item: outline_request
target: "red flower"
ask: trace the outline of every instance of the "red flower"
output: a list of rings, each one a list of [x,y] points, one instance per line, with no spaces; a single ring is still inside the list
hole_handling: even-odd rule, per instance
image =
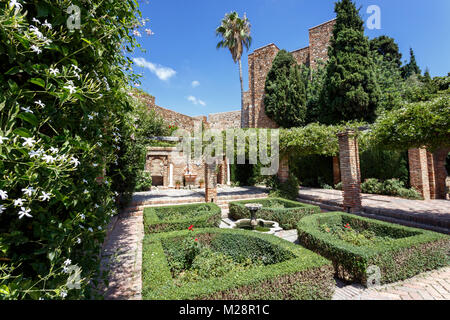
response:
[[[198,241],[197,237],[195,240],[196,241]]]
[[[189,230],[193,230],[194,226],[192,225],[187,229]]]

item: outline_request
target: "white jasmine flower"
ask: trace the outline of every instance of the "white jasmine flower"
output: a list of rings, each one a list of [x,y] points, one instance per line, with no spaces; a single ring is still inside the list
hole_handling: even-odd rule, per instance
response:
[[[77,66],[73,64],[71,66],[76,70],[80,72],[81,72],[81,69]]]
[[[36,45],[32,45],[30,48],[32,51],[37,53],[38,54],[42,53],[42,50],[38,47]]]
[[[31,111],[30,107],[21,107],[21,109],[27,113],[33,113],[33,111]]]
[[[64,88],[69,90],[70,94],[72,94],[76,92],[76,87],[72,85],[69,84],[69,85],[64,86]]]
[[[8,197],[8,196],[7,192],[6,192],[2,190],[0,190],[0,197],[2,200],[6,200]]]
[[[154,35],[153,31],[150,29],[145,29],[145,33],[146,32],[148,36]]]
[[[46,19],[43,25],[44,26],[50,29],[52,29],[52,25],[51,24],[47,22],[47,21]]]
[[[23,206],[24,202],[24,200],[20,198],[18,200],[17,198],[14,202],[14,206],[19,207],[19,206]]]
[[[42,200],[40,201],[45,201],[49,200],[52,195],[53,194],[49,193],[42,192],[42,194],[39,198]]]
[[[57,148],[52,147],[48,150],[52,153],[58,153],[59,151],[59,149]]]
[[[92,115],[88,115],[88,119],[91,120],[93,120],[93,116]]]
[[[49,155],[45,155],[41,158],[45,161],[47,162],[45,163],[54,163],[56,159],[53,156]]]
[[[85,215],[84,214],[80,214],[80,218],[83,220],[85,220]]]
[[[0,144],[3,144],[3,140],[4,141],[10,140],[8,138],[0,136]]]
[[[85,179],[81,180],[84,182],[82,183],[88,184],[88,181]]]
[[[32,22],[34,22],[38,24],[41,24],[41,22],[37,19],[33,17]]]
[[[0,205],[0,214],[4,212],[5,208],[4,210],[5,207],[2,205]]]
[[[97,167],[99,165],[95,163],[94,162],[93,167]]]
[[[81,243],[81,239],[79,238],[77,238],[77,243],[80,244]]]
[[[98,226],[98,230],[102,230],[102,227],[100,226]]]
[[[30,159],[31,158],[37,157],[41,155],[41,152],[36,151],[33,151],[29,152]]]
[[[68,273],[69,272],[69,268],[65,266],[63,266],[63,271],[64,273]]]
[[[79,226],[81,229],[85,229],[85,227],[84,226],[80,224]]]
[[[21,138],[24,140],[24,144],[23,142],[22,146],[26,146],[33,147],[36,142],[34,139],[35,138]]]
[[[134,30],[133,32],[133,36],[134,35],[138,37],[141,37],[141,33],[137,30]]]
[[[22,192],[24,192],[24,194],[28,196],[32,196],[32,195],[36,190],[34,188],[30,187],[26,188],[24,188],[23,187]]]
[[[97,209],[100,207],[98,206],[100,205],[96,204],[93,206]]]
[[[66,266],[68,266],[73,262],[69,259],[66,259],[63,264]]]
[[[70,163],[75,165],[76,168],[80,163],[78,159],[74,157],[72,157]]]
[[[42,100],[37,100],[39,101],[35,101],[35,105],[36,104],[40,107],[45,107],[45,104],[40,101]]]
[[[60,73],[58,68],[51,68],[50,67],[49,72],[51,75],[55,75],[55,76]]]
[[[90,226],[88,229],[88,231],[93,232],[93,230]]]
[[[11,0],[9,4],[9,8],[12,9],[14,6],[16,10],[18,10],[22,9],[23,5],[18,2],[16,1],[18,0]]]
[[[60,295],[63,299],[64,298],[67,296],[67,292],[65,291],[61,291]]]
[[[83,193],[86,194],[90,193],[89,192],[86,188]]]
[[[28,214],[32,211],[30,209],[26,209],[23,207],[20,208],[22,209],[18,212],[19,218],[20,219],[21,219],[25,216],[31,218],[32,218],[32,215]]]

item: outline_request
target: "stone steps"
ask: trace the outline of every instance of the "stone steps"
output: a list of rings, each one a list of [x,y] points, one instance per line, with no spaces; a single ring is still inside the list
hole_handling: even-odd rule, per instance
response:
[[[376,209],[368,207],[364,207],[362,212],[357,214],[357,215],[364,217],[402,225],[415,228],[424,229],[446,234],[450,234],[450,229],[443,225],[441,221],[430,216],[420,215],[413,215],[403,212],[400,210],[390,210]],[[322,200],[318,201],[314,201],[314,198],[306,195],[299,195],[297,201],[317,206],[326,211],[343,211],[343,209],[337,202]]]

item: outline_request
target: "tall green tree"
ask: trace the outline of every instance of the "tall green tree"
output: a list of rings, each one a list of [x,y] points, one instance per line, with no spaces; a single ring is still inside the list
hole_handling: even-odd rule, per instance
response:
[[[234,62],[239,64],[239,71],[241,90],[241,127],[244,127],[244,116],[243,112],[244,108],[244,93],[241,58],[242,56],[244,47],[248,50],[251,44],[252,40],[250,33],[251,33],[251,26],[249,21],[245,14],[241,20],[237,12],[226,13],[224,18],[222,19],[221,24],[216,30],[216,36],[223,38],[217,45],[217,49],[222,48],[228,48],[231,54]]]
[[[410,62],[403,67],[403,77],[406,79],[413,75],[421,75],[421,70],[418,65],[416,60],[414,52],[412,48],[410,48]]]
[[[335,11],[337,15],[337,20],[333,32],[328,52],[329,60],[327,67],[325,84],[321,96],[322,122],[333,124],[349,120],[358,120],[373,121],[375,117],[375,112],[380,95],[374,73],[374,65],[370,55],[369,41],[364,35],[363,22],[355,5],[351,0],[341,0],[335,4]]]
[[[266,114],[280,126],[286,128],[301,126],[305,125],[306,115],[306,94],[304,81],[300,67],[297,64],[291,53],[281,49],[278,53],[273,62],[272,67],[267,76],[265,86],[265,93],[264,102]]]
[[[370,49],[375,52],[376,52],[382,56],[384,60],[395,63],[399,69],[402,63],[401,60],[403,55],[399,51],[398,45],[393,38],[383,35],[384,36],[377,37],[371,40],[370,41]]]

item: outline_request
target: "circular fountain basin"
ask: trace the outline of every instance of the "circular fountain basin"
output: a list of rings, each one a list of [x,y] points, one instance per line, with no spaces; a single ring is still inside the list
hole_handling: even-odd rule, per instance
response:
[[[262,219],[256,219],[256,226],[252,225],[252,220],[250,219],[241,219],[236,221],[235,221],[233,226],[232,227],[232,228],[248,230],[252,230],[258,232],[268,234],[273,234],[279,231],[283,230],[279,225],[277,222],[264,220]]]

